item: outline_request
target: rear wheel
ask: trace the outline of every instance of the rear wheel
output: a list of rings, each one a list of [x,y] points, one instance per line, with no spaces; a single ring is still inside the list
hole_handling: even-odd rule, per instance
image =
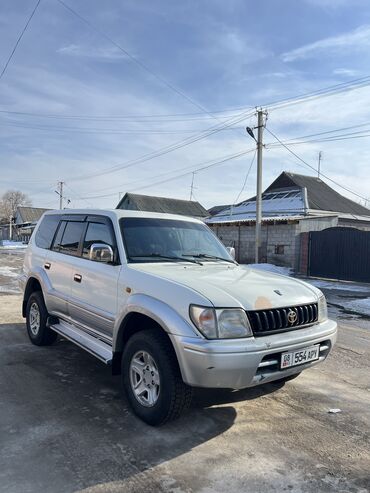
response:
[[[31,294],[28,300],[26,310],[26,324],[29,337],[32,343],[39,346],[51,345],[57,338],[57,334],[49,328],[46,325],[48,314],[44,301],[42,293],[38,291]]]
[[[157,426],[180,416],[190,405],[193,390],[183,382],[181,376],[176,357],[171,344],[166,335],[160,332],[160,329],[147,329],[133,335],[126,344],[122,360],[122,383],[128,400],[136,415],[150,425]]]

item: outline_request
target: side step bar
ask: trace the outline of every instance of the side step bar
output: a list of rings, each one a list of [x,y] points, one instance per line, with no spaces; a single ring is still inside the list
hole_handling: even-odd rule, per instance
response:
[[[63,321],[59,321],[59,323],[54,324],[50,324],[50,328],[62,336],[71,341],[108,365],[112,364],[112,347],[95,337]]]

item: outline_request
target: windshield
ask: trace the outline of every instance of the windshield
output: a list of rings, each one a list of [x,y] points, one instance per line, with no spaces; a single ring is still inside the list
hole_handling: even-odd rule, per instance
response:
[[[224,246],[213,234],[206,225],[187,221],[167,219],[145,218],[124,218],[120,220],[122,234],[128,261],[133,262],[159,262],[187,261],[201,258],[201,262],[208,261],[221,261],[234,262]]]

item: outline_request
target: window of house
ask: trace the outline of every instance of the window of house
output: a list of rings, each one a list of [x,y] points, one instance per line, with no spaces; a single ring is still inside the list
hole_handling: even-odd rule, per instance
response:
[[[275,254],[282,255],[284,254],[285,246],[286,245],[275,245]]]

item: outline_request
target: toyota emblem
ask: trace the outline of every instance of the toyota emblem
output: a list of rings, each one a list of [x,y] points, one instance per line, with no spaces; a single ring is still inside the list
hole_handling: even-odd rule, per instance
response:
[[[288,321],[290,324],[294,324],[297,320],[297,313],[295,311],[291,310],[288,313]]]

